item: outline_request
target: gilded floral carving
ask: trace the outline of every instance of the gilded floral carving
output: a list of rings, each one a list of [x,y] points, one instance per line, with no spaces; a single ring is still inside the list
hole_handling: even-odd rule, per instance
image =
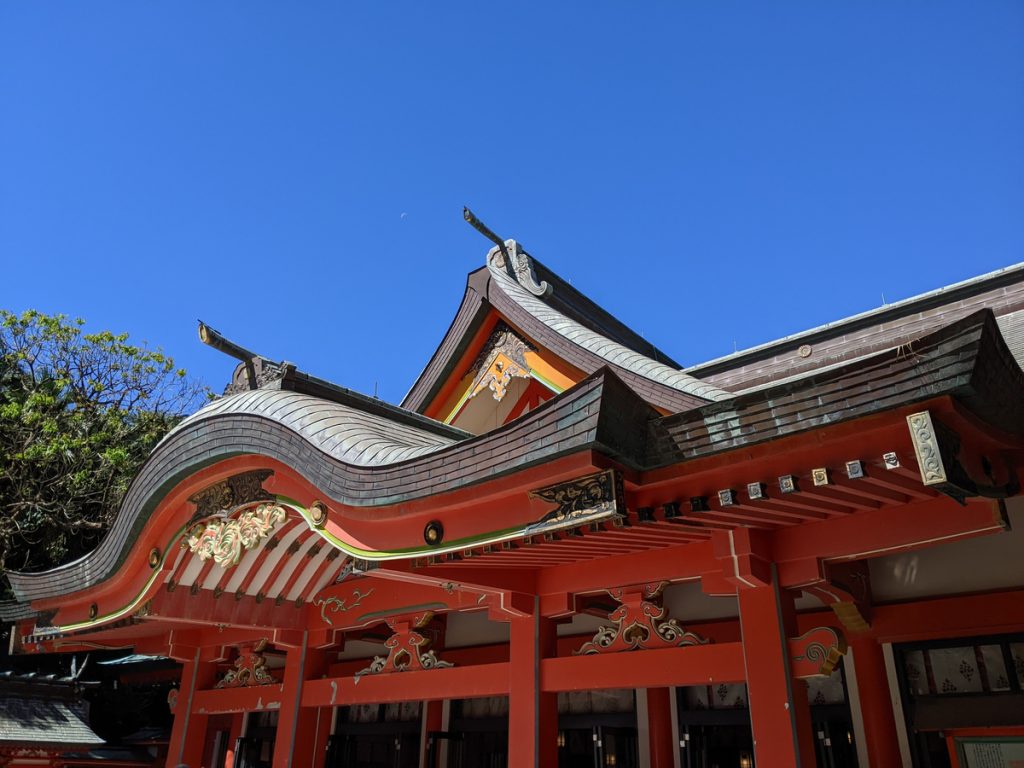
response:
[[[287,514],[282,506],[275,504],[261,504],[254,509],[245,510],[236,518],[222,518],[199,523],[190,530],[184,543],[190,551],[204,561],[212,558],[217,565],[226,568],[237,565],[245,551],[251,550],[267,537],[276,526],[286,520]]]

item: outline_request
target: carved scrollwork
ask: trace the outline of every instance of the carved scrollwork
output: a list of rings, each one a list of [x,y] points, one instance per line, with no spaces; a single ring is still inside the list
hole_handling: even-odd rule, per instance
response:
[[[501,402],[513,377],[530,378],[530,368],[524,355],[533,348],[513,331],[504,322],[499,322],[492,333],[473,365],[474,379],[469,391],[469,398],[474,397],[485,389],[490,390],[494,399]]]
[[[694,633],[686,631],[675,619],[666,619],[666,610],[660,602],[660,595],[667,583],[661,582],[637,587],[610,589],[607,593],[621,604],[608,615],[614,626],[601,627],[590,641],[584,644],[575,652],[580,655],[706,644],[707,640]]]
[[[241,648],[233,668],[227,671],[222,679],[217,683],[216,688],[232,688],[258,686],[274,684],[280,682],[269,671],[266,667],[266,660],[262,652],[266,644],[264,640],[255,645]]]
[[[624,497],[621,476],[614,470],[605,470],[598,473],[532,491],[529,496],[555,504],[557,508],[547,513],[538,522],[526,527],[526,533],[531,534],[593,522],[625,513]]]
[[[419,631],[426,626],[433,616],[432,612],[426,611],[418,614],[388,618],[387,623],[394,633],[384,643],[389,650],[388,657],[375,656],[370,665],[356,673],[357,677],[369,674],[393,673],[414,670],[426,670],[453,667],[452,663],[439,659],[434,650],[428,650],[431,640]]]
[[[488,255],[489,264],[507,274],[526,290],[538,297],[543,297],[548,295],[552,292],[552,288],[547,281],[538,282],[532,259],[515,240],[505,240],[505,251],[499,247],[493,248]],[[506,260],[506,252],[509,258]]]
[[[923,484],[949,496],[961,504],[965,504],[968,497],[982,497],[1002,500],[1017,494],[1020,489],[1020,482],[1009,461],[1003,456],[1005,466],[1002,476],[1003,483],[995,479],[996,469],[987,457],[974,455],[975,475],[967,469],[973,462],[964,461],[964,450],[959,437],[955,432],[939,422],[932,419],[930,412],[923,411],[906,416],[919,467]],[[977,466],[981,466],[981,472],[977,472]]]
[[[938,441],[929,411],[923,411],[907,417],[919,463],[922,479],[924,485],[934,485],[946,482],[947,477]]]
[[[288,515],[282,506],[275,504],[261,504],[254,509],[245,510],[236,518],[221,518],[197,524],[188,533],[183,545],[202,560],[213,559],[216,564],[224,568],[231,567],[238,564],[244,552],[254,548],[269,535],[276,525],[285,521]]]
[[[848,648],[843,634],[831,627],[817,627],[798,637],[788,641],[792,675],[797,678],[801,678],[830,675]]]
[[[190,502],[196,505],[196,517],[204,517],[223,512],[228,512],[242,505],[260,501],[271,501],[275,497],[261,486],[274,473],[270,470],[254,470],[230,477],[206,488],[189,498]]]
[[[325,599],[317,599],[314,604],[321,607],[321,618],[326,623],[333,626],[333,623],[327,615],[328,610],[332,613],[346,612],[360,605],[363,599],[371,595],[375,591],[371,588],[365,592],[355,589],[350,596],[344,598],[332,597]]]

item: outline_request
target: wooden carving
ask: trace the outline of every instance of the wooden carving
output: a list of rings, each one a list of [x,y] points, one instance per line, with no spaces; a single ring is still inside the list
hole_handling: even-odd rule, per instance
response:
[[[266,660],[262,653],[266,645],[266,641],[262,641],[253,646],[242,647],[234,665],[217,684],[215,688],[232,688],[258,686],[273,684],[280,682],[266,669]]]
[[[232,510],[241,505],[259,501],[271,501],[275,497],[262,487],[263,482],[274,473],[270,470],[254,470],[230,477],[204,489],[188,499],[197,506],[196,517],[203,517]]]
[[[661,605],[660,596],[667,582],[662,582],[636,587],[611,589],[607,593],[621,604],[608,615],[614,626],[600,628],[592,639],[579,648],[575,654],[581,655],[706,644],[707,640],[682,628],[675,619],[666,619],[666,609]]]
[[[537,522],[525,528],[528,535],[544,531],[575,526],[625,514],[625,507],[621,476],[614,470],[606,470],[601,472],[532,491],[529,497],[541,499],[557,505],[556,509],[549,512]]]
[[[484,390],[490,390],[494,399],[499,402],[504,398],[513,377],[530,378],[530,369],[525,357],[526,352],[532,348],[503,323],[499,323],[495,328],[473,366],[475,373],[474,380],[469,391],[469,398],[474,397]]]
[[[790,639],[788,643],[791,665],[791,675],[796,678],[802,678],[830,675],[848,648],[842,633],[831,627],[817,627],[796,638]]]
[[[417,614],[393,617],[385,620],[394,633],[384,643],[389,650],[388,657],[376,656],[369,666],[356,673],[356,677],[371,674],[393,673],[414,670],[426,670],[455,666],[451,663],[439,659],[433,650],[427,650],[431,640],[418,631],[426,626],[433,616],[432,612],[426,611]]]
[[[245,551],[255,548],[279,524],[286,520],[287,514],[282,506],[275,504],[261,504],[254,509],[245,510],[236,518],[220,518],[197,524],[188,533],[184,544],[203,561],[212,558],[217,565],[226,568],[237,565]]]

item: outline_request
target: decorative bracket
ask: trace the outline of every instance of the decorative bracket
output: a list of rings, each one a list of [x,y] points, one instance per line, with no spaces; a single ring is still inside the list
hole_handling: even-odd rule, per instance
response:
[[[659,598],[668,582],[660,582],[633,587],[608,590],[608,594],[621,604],[608,615],[614,626],[600,628],[592,639],[580,647],[575,653],[581,655],[706,644],[708,640],[693,633],[685,631],[675,619],[665,619],[666,611]]]
[[[286,520],[287,514],[282,506],[275,504],[261,504],[254,509],[245,510],[236,518],[220,518],[195,525],[188,533],[182,544],[204,561],[213,558],[214,562],[224,569],[238,564],[244,551],[251,550],[260,544],[278,524]]]
[[[239,655],[234,664],[234,668],[229,670],[222,679],[215,687],[219,689],[224,688],[234,688],[258,686],[275,684],[280,681],[272,676],[266,667],[266,660],[262,652],[266,646],[266,640],[261,640],[255,645],[241,647]]]
[[[421,671],[455,666],[452,663],[438,659],[434,650],[427,650],[430,644],[430,639],[420,632],[431,620],[434,615],[430,610],[415,614],[391,617],[385,620],[394,633],[384,643],[389,650],[388,657],[375,656],[370,665],[356,673],[356,677],[371,674],[382,674],[409,671]]]
[[[499,321],[473,366],[475,373],[474,380],[469,390],[469,400],[488,388],[497,402],[502,400],[513,377],[530,379],[530,367],[525,356],[528,351],[532,351],[532,347],[502,322]]]
[[[869,572],[865,561],[854,561],[849,563],[825,564],[826,577],[822,582],[804,587],[804,591],[815,596],[826,605],[830,606],[845,628],[853,632],[864,632],[870,628],[871,610],[871,594]]]
[[[906,416],[907,422],[917,458],[923,484],[949,496],[964,506],[968,497],[982,497],[1001,500],[1017,494],[1021,488],[1016,474],[1007,462],[1005,483],[997,483],[994,477],[993,467],[986,457],[980,457],[977,462],[986,477],[986,481],[978,481],[965,466],[961,440],[955,432],[939,422],[933,420],[929,411],[923,411]]]
[[[556,504],[557,508],[547,513],[538,521],[526,527],[526,536],[595,522],[617,516],[622,516],[626,513],[622,476],[615,470],[604,471],[565,482],[531,491],[529,497]]]
[[[842,633],[831,627],[817,627],[796,638],[792,638],[788,642],[792,677],[803,678],[830,675],[848,648]]]

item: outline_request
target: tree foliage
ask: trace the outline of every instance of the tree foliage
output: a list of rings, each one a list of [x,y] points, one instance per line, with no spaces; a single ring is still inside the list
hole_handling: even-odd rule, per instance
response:
[[[182,416],[202,404],[209,394],[159,350],[129,343],[128,334],[85,333],[82,321],[30,311],[17,315],[0,309],[0,570],[42,570],[79,557],[94,548],[113,520],[127,488],[155,445]]]

